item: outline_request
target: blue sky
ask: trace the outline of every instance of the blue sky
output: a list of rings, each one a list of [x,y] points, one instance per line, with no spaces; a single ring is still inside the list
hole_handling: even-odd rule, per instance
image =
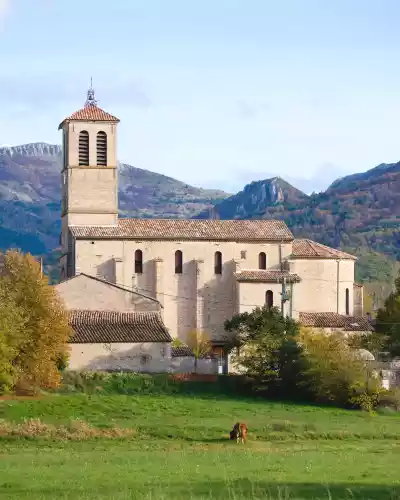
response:
[[[369,169],[380,163],[400,161],[400,2],[396,0],[191,0],[116,0],[112,2],[88,0],[0,0],[0,57],[2,68],[0,79],[0,144],[18,144],[37,141],[61,142],[57,126],[62,119],[83,105],[91,75],[100,107],[120,117],[119,159],[139,167],[165,174],[195,185],[237,191],[248,182],[278,175],[307,190],[324,188],[337,176]]]

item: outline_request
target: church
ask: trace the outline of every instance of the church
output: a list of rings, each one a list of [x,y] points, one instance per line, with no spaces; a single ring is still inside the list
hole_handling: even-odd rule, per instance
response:
[[[176,338],[184,342],[191,330],[205,331],[212,340],[214,351],[222,353],[227,337],[223,323],[237,314],[265,305],[279,307],[284,314],[300,321],[303,325],[334,330],[353,331],[370,330],[368,323],[363,317],[363,288],[354,281],[356,257],[307,239],[296,239],[283,220],[126,219],[118,217],[118,198],[117,139],[119,119],[98,107],[93,90],[89,89],[85,106],[63,120],[59,126],[62,133],[63,157],[61,176],[62,195],[61,232],[61,282],[57,287],[69,310],[77,337],[71,342],[76,344],[72,362],[77,369],[91,364],[95,352],[98,359],[105,357],[93,347],[100,344],[130,343],[130,349],[137,339],[153,348],[157,341],[161,347],[156,351],[166,353],[165,344]],[[108,331],[118,324],[125,324],[125,332],[113,337],[100,331],[108,321]],[[130,338],[130,332],[139,329],[143,335]],[[129,320],[133,326],[129,331]]]

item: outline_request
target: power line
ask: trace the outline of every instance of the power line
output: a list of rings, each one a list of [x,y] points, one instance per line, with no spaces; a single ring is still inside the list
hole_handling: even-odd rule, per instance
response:
[[[175,299],[181,299],[196,302],[198,297],[190,297],[172,294],[164,292],[156,292],[156,295],[161,295],[171,297]],[[135,292],[135,291],[148,293],[149,294],[154,294],[154,290],[152,290],[136,287],[130,287],[120,283],[114,283],[117,285],[130,291]],[[225,306],[227,304],[234,305],[234,304],[245,307],[263,307],[259,304],[251,304],[237,303],[233,300],[229,300],[224,302]],[[400,322],[380,322],[380,324],[385,325],[395,325],[400,324]],[[292,310],[298,313],[305,312],[297,309]],[[331,282],[331,280],[319,279],[318,280],[326,282]],[[222,304],[222,301],[214,301],[214,304]],[[349,283],[343,280],[342,283]]]

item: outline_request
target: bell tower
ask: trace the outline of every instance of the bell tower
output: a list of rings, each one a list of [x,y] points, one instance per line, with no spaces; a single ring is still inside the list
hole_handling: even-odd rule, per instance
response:
[[[61,263],[63,279],[72,275],[72,253],[69,231],[70,226],[116,226],[118,217],[118,180],[116,151],[117,135],[117,127],[119,119],[98,107],[94,90],[91,84],[84,107],[63,120],[59,127],[62,132],[63,154],[61,177],[61,244],[63,256],[68,256],[68,265]]]

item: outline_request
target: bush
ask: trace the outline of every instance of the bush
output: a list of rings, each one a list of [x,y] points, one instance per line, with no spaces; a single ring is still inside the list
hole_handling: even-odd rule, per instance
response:
[[[149,374],[118,372],[79,372],[65,371],[62,375],[62,384],[59,391],[64,392],[77,392],[90,393],[101,392],[111,394],[179,394],[193,395],[198,394],[204,396],[218,397],[225,396],[250,395],[252,391],[252,380],[247,377],[219,375],[214,381],[195,381],[182,379],[169,374]]]
[[[390,391],[384,390],[380,393],[379,397],[378,406],[382,408],[390,408],[396,411],[400,411],[400,388],[396,388]]]
[[[361,408],[370,411],[378,404],[380,391],[380,379],[374,378],[368,364],[358,356],[356,351],[350,348],[343,334],[339,333],[325,334],[327,333],[303,329],[301,333],[301,340],[303,347],[304,365],[301,386],[310,400],[321,403],[332,403],[344,407],[349,406]]]

